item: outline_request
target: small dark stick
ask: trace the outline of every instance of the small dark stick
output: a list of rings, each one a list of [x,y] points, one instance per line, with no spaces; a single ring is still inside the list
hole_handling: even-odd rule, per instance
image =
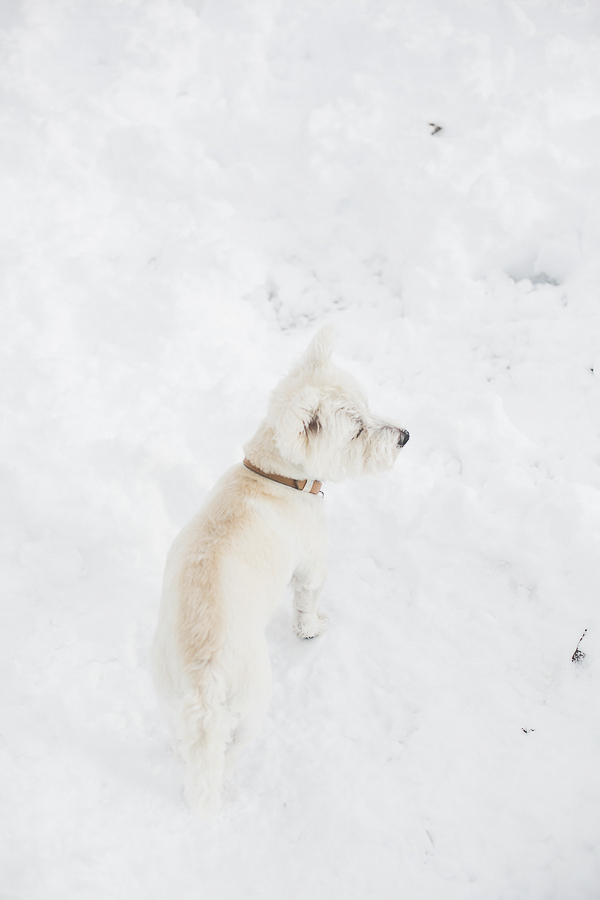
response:
[[[579,645],[580,645],[587,632],[587,628],[586,628],[580,639],[574,652],[572,657],[572,661],[577,663],[584,659],[586,654],[579,649]]]
[[[437,125],[434,123],[428,123],[433,129],[434,130],[430,133],[433,135],[442,130],[442,126]]]

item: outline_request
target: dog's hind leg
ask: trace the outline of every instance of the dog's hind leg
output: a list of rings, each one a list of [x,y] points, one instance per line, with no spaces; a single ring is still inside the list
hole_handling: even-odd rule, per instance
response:
[[[219,811],[225,770],[225,756],[236,726],[236,718],[225,702],[225,696],[217,683],[211,682],[200,690],[186,694],[180,702],[175,727],[177,746],[186,764],[185,787],[186,798],[191,808],[209,818]]]
[[[244,669],[243,685],[231,699],[232,706],[236,711],[236,724],[231,741],[227,748],[225,763],[226,777],[231,773],[245,749],[253,743],[259,733],[269,706],[271,691],[271,667],[266,639],[261,635],[253,645],[253,651],[247,660]]]
[[[322,635],[328,626],[328,617],[318,610],[318,604],[323,584],[325,580],[325,572],[320,570],[314,570],[310,572],[299,570],[294,575],[291,582],[294,593],[294,606],[295,614],[294,629],[297,635],[302,638],[313,638]]]

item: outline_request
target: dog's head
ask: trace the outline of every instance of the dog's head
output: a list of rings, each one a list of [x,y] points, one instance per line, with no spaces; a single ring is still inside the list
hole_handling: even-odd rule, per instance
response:
[[[364,474],[381,472],[391,468],[400,450],[408,441],[409,433],[401,427],[376,418],[369,410],[365,396],[353,377],[337,368],[331,361],[334,327],[329,324],[317,333],[302,357],[272,394],[266,421],[273,430],[278,451],[286,462],[302,469],[307,477],[335,481]]]

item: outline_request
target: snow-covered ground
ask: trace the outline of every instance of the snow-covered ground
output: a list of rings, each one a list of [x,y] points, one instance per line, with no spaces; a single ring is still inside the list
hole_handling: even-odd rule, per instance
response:
[[[1,549],[0,896],[4,900],[240,900],[596,900],[600,895],[599,541],[600,537],[600,5],[590,0],[5,0],[0,5],[0,269],[2,308]],[[147,660],[167,546],[226,466],[235,462],[264,411],[268,393],[320,323],[337,323],[339,359],[366,385],[373,407],[403,421],[412,436],[392,475],[325,488],[331,523],[331,570],[324,600],[331,628],[318,642],[298,641],[285,597],[269,631],[275,686],[270,715],[258,742],[243,760],[220,818],[211,826],[197,822],[182,803],[180,764],[172,757],[149,683]],[[571,660],[583,630],[583,661]]]

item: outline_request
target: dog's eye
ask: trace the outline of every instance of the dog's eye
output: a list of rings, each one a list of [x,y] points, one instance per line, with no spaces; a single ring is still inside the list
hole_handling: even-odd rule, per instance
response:
[[[365,426],[361,425],[356,435],[354,435],[353,439],[357,439],[362,433],[364,431],[364,427]]]

